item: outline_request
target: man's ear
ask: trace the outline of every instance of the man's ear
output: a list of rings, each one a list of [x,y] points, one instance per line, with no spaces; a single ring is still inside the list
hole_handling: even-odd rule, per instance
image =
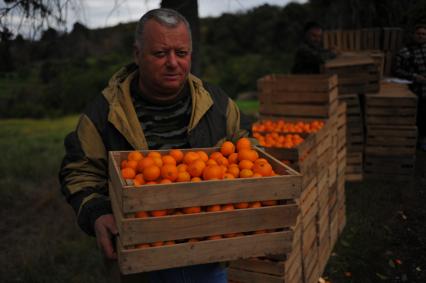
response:
[[[133,44],[133,59],[136,65],[140,65],[138,63],[139,60],[138,60],[140,53],[139,46],[138,48],[137,44]]]

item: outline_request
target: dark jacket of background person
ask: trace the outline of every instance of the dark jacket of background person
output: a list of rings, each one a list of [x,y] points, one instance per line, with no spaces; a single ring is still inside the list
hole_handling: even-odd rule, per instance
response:
[[[76,130],[67,136],[65,141],[66,153],[60,171],[61,190],[77,214],[79,226],[88,234],[94,235],[94,222],[100,215],[112,213],[108,192],[108,151],[119,150],[147,150],[148,146],[139,121],[132,104],[130,90],[130,83],[136,72],[133,68],[124,68],[112,77],[107,88],[103,92],[87,109],[81,116]],[[235,140],[242,136],[247,135],[247,131],[240,129],[240,113],[234,102],[219,88],[206,84],[194,76],[190,75],[188,81],[190,85],[192,100],[192,109],[191,122],[188,128],[188,140],[191,147],[201,148],[214,146],[224,138]]]
[[[294,61],[292,69],[292,73],[297,74],[317,74],[321,72],[321,67],[327,60],[332,59],[336,57],[336,53],[334,51],[323,48],[322,43],[323,31],[322,26],[315,22],[308,22],[304,28],[304,37],[302,42],[299,46],[294,57]]]
[[[393,75],[399,78],[406,79],[412,81],[410,88],[417,96],[418,99],[417,122],[419,137],[419,146],[424,150],[426,150],[426,24],[421,24],[416,26],[414,36],[414,41],[413,43],[402,48],[395,57],[393,68]]]

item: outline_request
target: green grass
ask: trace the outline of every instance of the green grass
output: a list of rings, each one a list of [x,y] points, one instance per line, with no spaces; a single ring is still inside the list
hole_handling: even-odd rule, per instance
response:
[[[0,232],[2,236],[0,259],[0,277],[2,282],[104,282],[101,259],[93,239],[83,234],[76,225],[74,213],[61,194],[57,176],[61,160],[64,154],[63,142],[65,135],[73,129],[77,122],[77,117],[73,116],[55,120],[0,120],[0,148],[2,148],[2,158],[0,158],[0,213],[2,221]]]
[[[236,103],[242,112],[243,112],[248,115],[257,115],[259,110],[259,101],[257,100],[237,100]]]

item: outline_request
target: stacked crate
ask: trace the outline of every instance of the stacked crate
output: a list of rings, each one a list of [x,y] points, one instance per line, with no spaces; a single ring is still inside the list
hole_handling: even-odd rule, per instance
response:
[[[347,164],[346,160],[347,156],[346,137],[343,133],[347,131],[347,107],[346,103],[340,103],[337,112],[337,127],[338,131],[337,142],[337,171],[336,175],[337,189],[337,203],[338,225],[338,234],[340,235],[345,227],[346,221],[346,204],[345,183],[347,179],[346,174],[346,168]]]
[[[267,152],[279,160],[289,160],[291,164],[302,176],[302,191],[299,203],[301,212],[295,230],[300,232],[300,240],[294,239],[294,247],[291,253],[283,255],[281,259],[274,257],[239,261],[230,265],[228,278],[234,282],[247,282],[316,283],[323,272],[337,238],[338,227],[339,203],[343,198],[339,194],[337,178],[345,171],[338,159],[341,154],[339,147],[344,152],[346,136],[345,128],[346,116],[345,112],[338,117],[340,107],[337,100],[335,76],[314,75],[310,76],[280,76],[275,75],[262,78],[259,82],[261,109],[261,119],[308,120],[323,118],[325,122],[324,127],[316,133],[308,135],[303,142],[293,149],[277,148],[264,148]],[[323,112],[311,111],[316,107],[322,107]],[[332,234],[332,228],[337,232]]]
[[[348,94],[344,95],[339,95],[339,102],[344,102],[346,105],[346,154],[346,177],[347,181],[361,181],[363,178],[363,158],[365,134],[363,109],[361,100],[362,96],[355,94]]]
[[[117,240],[117,249],[119,266],[122,274],[130,274],[197,264],[226,261],[275,254],[284,254],[291,251],[293,242],[293,232],[291,227],[295,226],[299,211],[296,201],[300,196],[301,188],[301,177],[298,173],[259,149],[256,149],[260,157],[267,159],[277,174],[271,177],[228,180],[218,180],[137,186],[129,185],[120,175],[120,165],[130,152],[120,151],[109,152],[109,173],[110,177],[109,192],[114,216],[119,233]],[[169,210],[198,206],[202,207],[212,205],[255,201],[256,200],[279,200],[279,205],[223,211],[141,218],[134,217],[137,211]],[[176,241],[173,245],[138,247],[139,244]],[[209,240],[208,236],[228,234],[239,233],[232,237]],[[200,149],[209,154],[218,148]],[[266,230],[266,233],[254,233],[260,230]],[[159,153],[166,154],[165,150]],[[144,155],[148,152],[142,151]]]
[[[366,139],[364,172],[367,176],[374,177],[409,178],[414,174],[415,155],[417,136],[416,118],[417,106],[417,97],[408,89],[407,85],[383,82],[380,93],[366,95],[365,100]]]
[[[328,74],[338,74],[338,91],[339,95],[344,94],[375,92],[379,91],[380,84],[379,83],[381,74],[380,71],[380,64],[368,54],[350,52],[352,53],[344,53],[333,59],[326,62],[323,67],[323,73]]]
[[[294,75],[272,74],[264,77],[258,80],[259,100],[260,104],[259,111],[260,115],[264,118],[280,118],[304,120],[308,119],[327,118],[337,110],[337,75]]]

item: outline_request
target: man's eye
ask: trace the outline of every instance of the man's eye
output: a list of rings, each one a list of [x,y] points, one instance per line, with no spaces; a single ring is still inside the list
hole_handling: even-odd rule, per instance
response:
[[[186,51],[178,50],[177,52],[176,50],[176,55],[180,57],[184,57],[188,55],[188,51]]]
[[[166,54],[166,52],[162,51],[157,51],[159,52],[154,52],[154,56],[160,58],[165,56]]]

